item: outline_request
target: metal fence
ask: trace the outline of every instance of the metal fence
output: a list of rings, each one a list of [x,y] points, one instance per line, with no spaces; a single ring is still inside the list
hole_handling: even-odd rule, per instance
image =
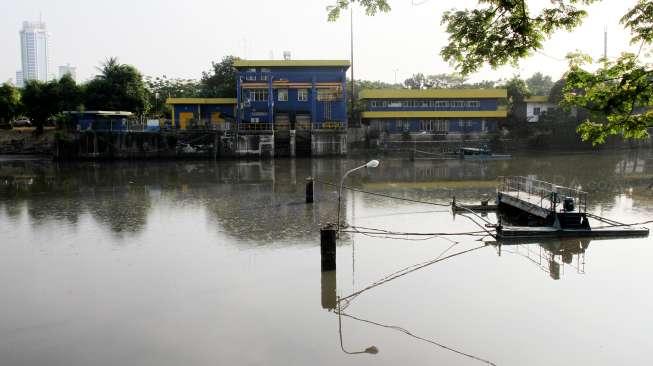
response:
[[[522,176],[500,176],[499,192],[512,193],[519,199],[521,195],[525,199],[535,197],[540,200],[540,206],[553,210],[556,205],[563,202],[565,198],[572,198],[574,202],[576,210],[581,213],[586,213],[587,205],[588,193],[574,188],[560,186],[552,183]],[[549,207],[545,207],[548,203]]]

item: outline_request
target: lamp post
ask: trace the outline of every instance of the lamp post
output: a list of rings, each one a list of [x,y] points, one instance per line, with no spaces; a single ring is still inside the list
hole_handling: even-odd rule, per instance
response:
[[[360,169],[365,168],[376,168],[379,164],[379,160],[371,160],[365,164],[352,169],[348,171],[342,176],[339,187],[338,201],[337,220],[337,225],[338,233],[340,230],[340,215],[341,205],[342,191],[345,179],[351,173]]]

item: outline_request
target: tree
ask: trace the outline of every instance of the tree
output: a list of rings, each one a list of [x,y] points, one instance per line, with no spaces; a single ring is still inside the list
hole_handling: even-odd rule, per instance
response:
[[[455,73],[448,74],[444,73],[426,76],[421,73],[414,74],[409,78],[404,81],[405,87],[409,89],[429,89],[434,88],[438,89],[445,88],[459,88],[467,86],[471,86],[471,84],[466,84],[467,78],[459,74]]]
[[[81,89],[69,73],[67,73],[57,81],[57,93],[59,100],[59,105],[58,107],[59,111],[71,111],[78,110],[82,104],[82,93]]]
[[[551,88],[548,95],[549,97],[549,102],[557,104],[560,104],[564,98],[564,88],[566,84],[565,79],[563,78],[555,82]]]
[[[4,83],[0,88],[0,124],[8,123],[14,119],[19,113],[20,105],[20,94],[17,88],[12,85],[8,83]]]
[[[640,139],[648,136],[647,127],[653,123],[653,112],[650,108],[653,104],[653,70],[650,65],[642,65],[637,60],[637,55],[625,53],[615,61],[611,62],[604,59],[603,64],[597,71],[587,71],[582,67],[593,61],[589,56],[578,54],[570,57],[570,70],[566,75],[566,83],[564,87],[564,105],[569,106],[579,106],[589,111],[589,117],[577,128],[583,139],[598,144],[604,143],[607,137],[613,135],[621,135],[626,138]]]
[[[416,73],[418,74],[414,74],[409,78],[404,81],[405,87],[409,89],[428,89],[432,87],[430,80],[421,73]]]
[[[100,74],[86,84],[84,93],[85,105],[86,109],[91,110],[121,110],[134,112],[138,114],[144,113],[149,107],[144,81],[142,76],[138,70],[133,66],[119,63],[117,58],[109,58],[103,63],[101,68],[99,68]]]
[[[149,112],[158,115],[170,115],[171,111],[169,106],[165,104],[165,99],[172,97],[198,97],[201,95],[200,90],[200,83],[194,79],[167,78],[165,74],[164,76],[154,78],[149,76],[145,76],[145,82],[149,104],[153,109]]]
[[[553,84],[552,78],[548,75],[546,76],[539,72],[537,72],[525,81],[528,87],[529,92],[533,95],[543,96],[547,96],[552,88]]]
[[[234,98],[236,97],[236,73],[237,71],[234,66],[234,62],[240,58],[233,56],[226,56],[219,62],[212,62],[212,70],[207,72],[203,72],[200,84],[200,93],[202,97],[211,97]]]
[[[504,86],[507,90],[508,100],[508,114],[507,119],[508,123],[514,125],[522,123],[526,121],[525,99],[530,96],[530,94],[526,82],[518,76],[515,76],[507,81]]]
[[[49,118],[60,112],[61,108],[59,88],[57,81],[42,82],[37,80],[28,80],[22,91],[22,102],[25,110],[25,114],[31,119],[36,128],[36,133],[39,134],[43,132],[43,127]]]
[[[454,10],[444,13],[441,20],[449,34],[449,42],[440,52],[443,59],[450,62],[464,75],[474,72],[485,64],[496,67],[510,63],[515,64],[521,59],[542,48],[542,43],[558,30],[570,31],[580,25],[588,12],[583,8],[598,0],[556,0],[543,7],[535,6],[540,10],[536,12],[529,8],[529,1],[479,0],[476,9]],[[611,121],[595,121],[585,124],[581,133],[584,139],[592,139],[595,144],[606,140],[604,132],[621,134],[625,137],[643,138],[647,136],[646,125],[641,121],[637,122],[627,108],[623,110],[615,109],[606,112],[611,116]],[[640,0],[621,18],[621,22],[632,34],[631,43],[640,43],[640,48],[653,42],[653,0]],[[340,10],[345,9],[353,3],[358,3],[366,9],[367,14],[373,15],[379,12],[387,12],[391,10],[386,0],[336,0],[336,4],[328,8],[330,20],[335,20],[340,15]],[[627,84],[639,78],[642,70],[650,70],[649,66],[622,60],[617,67],[623,70],[614,80],[616,84]],[[601,73],[606,73],[609,66],[592,74],[588,72],[574,84],[573,90],[578,91],[593,87]],[[564,98],[570,103],[577,102],[582,103],[589,100],[568,95]],[[641,100],[646,99],[647,91],[638,90],[634,93],[644,92]],[[614,98],[619,100],[623,94],[619,93]],[[617,92],[617,88],[607,88],[612,92]],[[601,133],[599,124],[606,128]]]

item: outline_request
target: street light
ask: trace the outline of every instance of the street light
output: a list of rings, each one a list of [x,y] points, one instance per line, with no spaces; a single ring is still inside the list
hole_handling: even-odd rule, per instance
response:
[[[342,191],[345,179],[351,173],[357,170],[364,168],[376,168],[379,164],[379,160],[371,160],[365,164],[347,171],[342,177],[340,182],[338,198],[337,222],[338,233],[340,230],[340,215],[341,203]]]

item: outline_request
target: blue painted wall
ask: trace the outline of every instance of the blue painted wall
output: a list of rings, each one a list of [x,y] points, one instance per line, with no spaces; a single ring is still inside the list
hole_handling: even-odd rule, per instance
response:
[[[386,100],[387,101],[393,101],[410,100],[426,102],[431,101],[445,101],[449,102],[456,101],[480,101],[480,106],[476,108],[472,107],[433,107],[429,106],[413,107],[382,107],[372,106],[371,100],[366,101],[366,110],[371,111],[430,111],[428,110],[437,111],[490,111],[497,110],[499,103],[498,99],[474,98],[446,99],[414,99],[404,98],[406,99]],[[385,99],[378,99],[378,101],[382,101]]]
[[[470,125],[465,124],[464,126],[459,125],[460,119],[446,118],[434,118],[431,120],[443,120],[447,121],[449,127],[448,130],[449,133],[459,133],[492,132],[497,130],[497,120],[495,119],[485,118],[485,125],[486,131],[483,131],[483,119],[477,118],[467,118],[462,121],[471,121]],[[406,131],[403,126],[397,126],[397,121],[408,121],[408,132],[417,133],[422,131],[420,121],[428,119],[403,119],[399,120],[395,119],[381,119],[384,124],[380,129],[382,131],[386,131],[389,133],[401,133]],[[426,131],[432,133],[443,133],[445,132],[431,131]]]
[[[274,123],[275,115],[279,113],[288,114],[291,123],[295,123],[297,114],[310,115],[312,123],[320,125],[327,120],[331,122],[341,122],[346,128],[347,120],[346,91],[346,68],[342,67],[269,67],[269,72],[262,73],[260,68],[256,68],[257,72],[250,72],[248,68],[238,68],[237,78],[238,97],[244,102],[249,96],[249,89],[241,89],[241,83],[265,83],[270,91],[271,81],[286,80],[291,83],[308,83],[312,85],[308,88],[308,97],[306,101],[297,101],[298,88],[288,88],[288,101],[278,101],[278,89],[272,89],[272,93],[268,93],[268,101],[250,101],[248,106],[244,107],[241,115],[236,117],[243,123],[248,123],[253,118],[258,118],[260,123]],[[317,101],[317,92],[314,86],[318,83],[340,83],[343,92],[340,100],[327,102]],[[330,105],[330,118],[325,118],[325,110]],[[257,80],[247,80],[247,76],[253,76]],[[267,80],[262,80],[262,75],[267,75]]]

